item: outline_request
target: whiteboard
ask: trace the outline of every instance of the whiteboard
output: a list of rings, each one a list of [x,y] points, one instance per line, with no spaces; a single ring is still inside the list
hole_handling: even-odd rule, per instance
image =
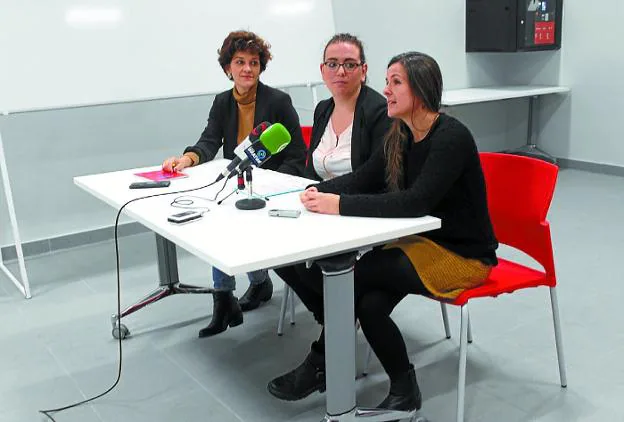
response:
[[[320,80],[319,67],[324,46],[335,30],[331,0],[16,0],[0,0],[0,113],[184,96],[218,92],[233,86],[217,63],[217,50],[231,30],[244,29],[254,31],[270,43],[273,56],[261,78],[264,83],[282,86]]]

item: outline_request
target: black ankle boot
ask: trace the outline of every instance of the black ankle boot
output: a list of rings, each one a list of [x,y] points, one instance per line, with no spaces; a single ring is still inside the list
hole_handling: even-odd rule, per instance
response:
[[[243,323],[243,315],[237,299],[231,291],[217,291],[213,293],[213,311],[212,318],[208,326],[199,331],[199,338],[208,337],[222,332],[226,330],[228,326],[232,327],[237,326]]]
[[[422,397],[416,378],[414,367],[410,363],[410,369],[395,380],[391,382],[389,395],[376,407],[385,409],[406,411],[419,410],[422,405]]]
[[[272,298],[273,288],[272,280],[268,277],[263,283],[257,284],[250,284],[248,289],[240,299],[239,302],[241,309],[243,312],[255,309],[259,307],[261,303],[269,301]]]
[[[283,375],[272,380],[267,387],[268,391],[274,396],[280,399],[288,401],[293,401],[303,399],[315,391],[324,392],[326,388],[325,379],[325,364],[324,355],[311,351],[306,358],[303,363],[293,370]]]

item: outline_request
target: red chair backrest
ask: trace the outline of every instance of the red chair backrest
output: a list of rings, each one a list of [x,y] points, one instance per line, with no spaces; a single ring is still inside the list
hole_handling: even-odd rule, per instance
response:
[[[303,139],[306,146],[306,149],[309,149],[311,139],[312,127],[310,126],[303,126],[301,127],[302,131]]]
[[[556,183],[558,172],[557,166],[538,159],[509,154],[482,152],[480,157],[486,183],[488,206],[495,234],[499,242],[514,247],[529,255],[543,266],[546,274],[554,278],[555,274],[550,228],[546,216],[550,206]]]

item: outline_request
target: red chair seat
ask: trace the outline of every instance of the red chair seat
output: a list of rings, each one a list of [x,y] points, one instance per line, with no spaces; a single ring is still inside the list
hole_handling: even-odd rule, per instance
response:
[[[499,262],[497,266],[493,268],[484,284],[478,287],[464,291],[460,296],[450,303],[454,305],[462,306],[467,303],[470,299],[482,297],[495,297],[501,294],[507,293],[511,293],[519,289],[543,286],[554,287],[557,281],[543,272],[514,262],[499,258]]]

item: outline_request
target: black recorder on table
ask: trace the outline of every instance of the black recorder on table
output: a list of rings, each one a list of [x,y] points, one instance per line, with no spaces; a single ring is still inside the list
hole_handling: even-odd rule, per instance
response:
[[[132,183],[129,185],[129,189],[143,189],[158,188],[162,188],[170,186],[170,181],[166,180],[164,181],[152,181],[136,182]]]

